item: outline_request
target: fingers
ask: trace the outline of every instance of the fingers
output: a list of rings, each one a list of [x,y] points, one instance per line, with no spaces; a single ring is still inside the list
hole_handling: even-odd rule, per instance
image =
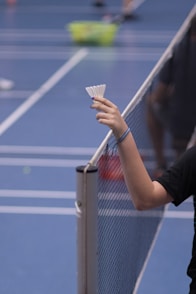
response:
[[[92,100],[93,98],[93,103],[92,108],[94,108],[98,110],[100,109],[101,110],[100,108],[103,108],[105,106],[107,107],[116,109],[117,108],[116,105],[109,100],[105,98],[101,97],[93,97]]]
[[[111,119],[119,116],[120,114],[120,113],[116,105],[109,100],[105,98],[96,97],[94,98],[93,99],[93,105],[92,103],[91,108],[95,109],[99,112],[98,113],[96,116],[97,119],[104,118],[109,118]],[[102,115],[103,113],[105,114],[104,116]]]
[[[98,112],[96,116],[96,117],[100,122],[104,123],[105,123],[105,121],[103,122],[102,119],[107,120],[112,122],[113,121],[119,116],[120,116],[120,113],[116,105],[112,103],[112,102],[105,98],[96,97],[94,98],[93,99],[93,103],[91,107],[92,108],[96,109]],[[107,125],[109,124],[107,123],[106,123]]]
[[[92,108],[97,110],[96,118],[99,122],[100,123],[106,125],[113,130],[114,135],[119,138],[119,134],[123,133],[126,128],[127,130],[127,126],[123,118],[122,117],[120,112],[117,106],[109,100],[105,98],[98,97],[94,97],[96,98],[93,98],[93,103],[91,107]]]
[[[105,98],[95,97],[93,100],[92,108],[97,110],[99,112],[96,114],[96,118],[99,122],[99,123],[107,125],[110,128],[115,132],[115,130],[121,128],[121,125],[124,125],[123,120],[117,106],[109,100]]]

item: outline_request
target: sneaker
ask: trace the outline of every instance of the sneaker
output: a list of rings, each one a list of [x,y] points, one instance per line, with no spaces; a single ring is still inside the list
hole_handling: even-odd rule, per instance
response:
[[[131,14],[118,14],[120,15],[116,15],[112,17],[111,18],[110,22],[112,23],[119,24],[123,24],[123,23],[131,21],[136,19],[137,17],[135,15]]]
[[[124,22],[123,15],[118,14],[118,15],[107,14],[103,16],[102,21],[113,24],[115,24],[119,25],[123,23]]]
[[[104,7],[105,5],[106,4],[102,1],[95,1],[93,4],[93,6],[98,7]]]
[[[135,20],[137,18],[136,15],[135,15],[131,13],[129,14],[123,14],[122,19],[123,17],[123,21],[128,21]]]
[[[13,88],[14,84],[14,82],[10,80],[2,78],[0,78],[0,90],[4,90],[2,91],[7,90],[9,90]]]

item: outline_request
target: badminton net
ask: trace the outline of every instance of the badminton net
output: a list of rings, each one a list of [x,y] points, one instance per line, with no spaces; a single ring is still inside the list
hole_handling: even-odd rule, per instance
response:
[[[78,272],[79,277],[82,281],[78,290],[78,294],[129,294],[136,293],[161,225],[164,213],[165,206],[159,208],[142,212],[135,210],[125,184],[121,168],[115,139],[111,131],[110,131],[88,164],[83,170],[84,174],[83,183],[82,187],[78,187],[83,193],[84,199],[88,193],[88,182],[92,186],[92,181],[87,178],[88,170],[95,166],[98,168],[96,184],[96,188],[94,192],[90,191],[89,200],[97,202],[91,206],[91,213],[86,207],[82,210],[82,202],[88,202],[88,199],[83,200],[77,199],[78,222],[80,223],[82,218],[85,218],[84,224],[94,224],[94,228],[90,227],[92,240],[96,240],[96,246],[94,242],[84,240],[89,235],[86,226],[82,234],[80,226],[79,236],[83,238],[83,243],[79,239],[79,252],[81,255],[81,245],[83,248],[83,258],[79,265]],[[150,175],[152,175],[155,164],[155,160],[151,141],[148,132],[146,124],[146,97],[148,96],[157,80],[160,70],[171,55],[176,44],[182,40],[189,28],[191,18],[196,11],[195,6],[182,25],[180,29],[150,74],[122,114],[132,132],[144,163]],[[91,288],[87,284],[89,280],[93,280],[95,285]],[[172,157],[172,153],[168,152],[168,156]],[[92,208],[96,207],[96,211],[92,212]],[[93,254],[92,261],[89,252]],[[90,218],[89,214],[93,218],[93,222]],[[86,268],[90,265],[90,271]],[[94,250],[91,246],[95,246]]]

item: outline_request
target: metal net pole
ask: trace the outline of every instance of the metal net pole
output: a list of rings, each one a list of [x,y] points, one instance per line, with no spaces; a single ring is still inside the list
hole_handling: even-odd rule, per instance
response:
[[[97,199],[98,183],[98,170],[96,166],[80,166],[76,168],[77,178],[77,193],[76,200],[77,222],[77,261],[78,271],[77,275],[78,287],[78,294],[96,294],[98,290],[97,283],[98,285],[97,276],[97,272],[98,268],[97,264],[97,248],[98,244],[97,235]]]

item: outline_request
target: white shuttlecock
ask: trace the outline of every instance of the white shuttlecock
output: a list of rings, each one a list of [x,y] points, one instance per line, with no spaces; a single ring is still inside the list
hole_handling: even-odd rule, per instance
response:
[[[105,92],[106,86],[105,84],[101,84],[101,85],[92,86],[88,87],[85,88],[90,97],[103,97]]]

